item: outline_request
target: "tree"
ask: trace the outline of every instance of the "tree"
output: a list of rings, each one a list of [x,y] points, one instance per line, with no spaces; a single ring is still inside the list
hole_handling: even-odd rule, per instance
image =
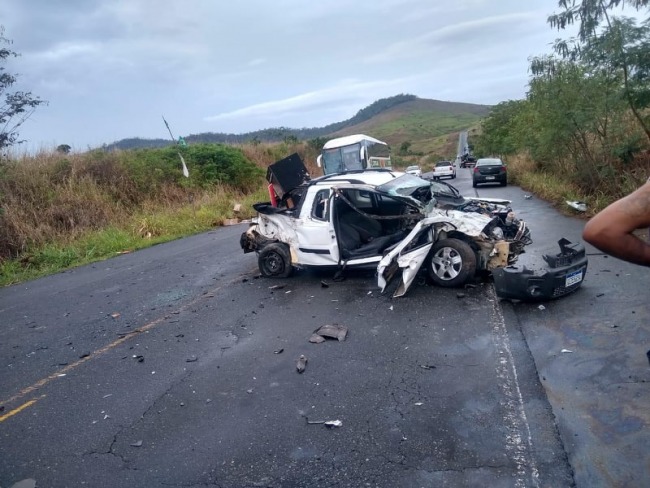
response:
[[[66,144],[62,144],[58,146],[57,145],[56,151],[63,154],[68,154],[71,150],[72,149],[70,145]]]
[[[16,57],[20,55],[7,47],[11,45],[12,41],[4,37],[4,27],[0,25],[0,149],[6,148],[24,141],[18,141],[18,129],[32,114],[39,105],[47,103],[30,92],[17,91],[11,92],[10,90],[17,80],[16,76],[8,73],[2,65],[11,57]]]
[[[610,16],[611,8],[628,5],[637,10],[650,6],[650,0],[560,0],[558,5],[565,10],[548,17],[548,23],[559,30],[577,23],[579,27],[577,39],[569,42],[560,40],[555,43],[555,51],[565,59],[586,62],[593,71],[598,70],[606,71],[609,76],[616,75],[621,81],[621,97],[625,99],[632,113],[650,141],[650,117],[644,116],[644,112],[650,105],[650,89],[647,84],[650,79],[650,24],[647,19],[640,27],[631,19],[621,19]]]

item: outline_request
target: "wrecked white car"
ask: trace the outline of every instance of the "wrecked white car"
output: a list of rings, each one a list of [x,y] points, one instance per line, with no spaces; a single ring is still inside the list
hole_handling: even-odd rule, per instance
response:
[[[431,280],[438,285],[448,287],[461,286],[471,280],[480,271],[488,271],[513,264],[531,241],[529,229],[523,221],[516,219],[507,201],[490,199],[466,199],[453,187],[445,183],[427,181],[413,175],[379,169],[329,175],[303,182],[280,195],[272,195],[272,202],[254,204],[259,216],[239,240],[244,252],[257,252],[260,272],[265,277],[288,277],[294,268],[331,266],[343,270],[354,267],[372,267],[378,270],[378,285],[384,290],[392,278],[401,277],[394,296],[400,296],[407,291],[421,267],[425,265]],[[273,174],[267,177],[273,183]]]

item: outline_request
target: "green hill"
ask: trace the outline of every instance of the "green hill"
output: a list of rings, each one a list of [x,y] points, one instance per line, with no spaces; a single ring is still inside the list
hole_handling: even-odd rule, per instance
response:
[[[295,129],[283,127],[271,128],[242,134],[210,133],[192,134],[183,137],[189,143],[243,143],[255,140],[262,142],[281,142],[289,137],[304,140],[319,138],[329,138],[358,133],[364,133],[383,140],[394,146],[399,146],[405,142],[409,142],[412,151],[424,154],[439,151],[442,146],[454,145],[448,141],[457,140],[457,133],[474,125],[489,112],[490,106],[425,99],[406,94],[401,94],[392,97],[381,99],[360,110],[350,119],[318,128],[309,128]],[[162,147],[172,144],[168,139],[152,139],[128,138],[109,144],[106,149],[130,149],[148,147]]]

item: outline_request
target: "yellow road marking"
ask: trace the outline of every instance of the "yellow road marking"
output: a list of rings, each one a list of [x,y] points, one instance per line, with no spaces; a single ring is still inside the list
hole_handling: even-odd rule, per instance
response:
[[[150,322],[122,336],[116,340],[80,359],[66,366],[52,374],[23,389],[11,397],[5,400],[0,400],[0,405],[4,405],[12,403],[41,388],[53,380],[63,377],[68,373],[87,361],[97,357],[116,347],[136,335],[143,333],[170,317],[168,313],[166,315]],[[192,306],[196,303],[210,295],[215,293],[222,287],[220,286],[213,290],[203,294],[194,300],[179,308],[176,312],[180,312]],[[19,412],[20,408],[15,411],[11,415]],[[8,414],[0,418],[4,419]]]
[[[0,423],[14,415],[18,414],[18,413],[36,403],[40,399],[45,397],[47,395],[42,395],[41,397],[29,401],[17,408],[12,410],[5,414],[1,416],[0,417]]]

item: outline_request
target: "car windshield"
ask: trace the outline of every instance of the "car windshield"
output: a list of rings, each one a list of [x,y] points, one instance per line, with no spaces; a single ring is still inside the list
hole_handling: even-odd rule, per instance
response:
[[[391,196],[404,197],[409,197],[421,203],[428,203],[431,199],[431,182],[409,173],[403,175],[377,187],[378,191],[385,193]]]
[[[451,166],[451,162],[447,161],[443,161],[436,163],[437,168],[438,167],[445,166]]]
[[[353,170],[359,170],[363,169],[362,161],[360,160],[359,153],[361,147],[359,143],[351,145],[323,150],[323,163],[325,171],[325,174],[336,173]]]
[[[417,166],[410,166],[406,168],[407,173],[409,171],[415,171],[419,169],[419,167]]]
[[[448,197],[457,198],[461,195],[458,189],[448,183],[437,180],[430,181],[431,187],[431,191],[433,195],[439,197],[444,196]]]

